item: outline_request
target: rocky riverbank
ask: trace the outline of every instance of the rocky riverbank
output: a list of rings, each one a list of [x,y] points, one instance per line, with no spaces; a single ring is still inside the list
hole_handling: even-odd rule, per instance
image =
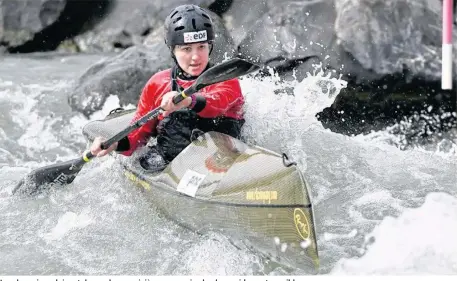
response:
[[[325,72],[348,81],[348,87],[342,91],[333,105],[319,113],[318,117],[326,127],[343,134],[356,134],[384,128],[419,113],[441,116],[433,126],[437,131],[456,127],[456,91],[441,91],[441,0],[318,0],[314,1],[270,0],[259,1],[247,0],[195,0],[191,2],[211,10],[219,36],[216,41],[212,59],[216,63],[227,57],[241,55],[255,59],[274,69],[281,79],[287,80],[294,79],[301,80],[319,64]],[[104,62],[95,64],[81,77],[69,96],[69,101],[74,109],[88,115],[101,107],[108,94],[118,94],[121,103],[135,103],[142,86],[154,72],[170,66],[169,52],[163,43],[162,35],[163,21],[172,8],[190,1],[102,0],[94,1],[72,0],[26,0],[22,1],[0,0],[0,48],[5,54],[48,51],[73,52],[119,52],[119,56]],[[457,70],[454,75],[454,85],[457,85]],[[457,57],[453,68],[457,69]],[[457,54],[456,44],[453,52]]]

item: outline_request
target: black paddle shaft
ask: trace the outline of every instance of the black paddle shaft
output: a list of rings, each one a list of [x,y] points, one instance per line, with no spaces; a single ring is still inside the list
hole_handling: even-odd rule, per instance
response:
[[[162,108],[157,108],[149,112],[139,119],[134,123],[129,126],[115,135],[101,144],[101,148],[103,149],[107,149],[108,148],[113,144],[119,141],[125,137],[131,132],[137,128],[141,127],[142,126],[147,122],[155,118],[163,111]]]

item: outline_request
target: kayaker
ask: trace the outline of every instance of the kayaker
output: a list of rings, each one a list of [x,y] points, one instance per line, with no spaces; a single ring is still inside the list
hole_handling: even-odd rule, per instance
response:
[[[129,157],[138,147],[146,145],[150,137],[156,137],[157,145],[150,147],[148,152],[139,160],[144,169],[152,171],[161,170],[185,148],[189,145],[194,137],[203,132],[216,131],[238,138],[244,121],[243,114],[244,100],[238,79],[234,79],[214,84],[204,88],[197,93],[175,105],[171,100],[180,91],[190,86],[197,77],[211,66],[209,62],[209,57],[213,48],[214,35],[214,25],[208,13],[203,9],[195,5],[181,5],[172,10],[165,20],[164,29],[165,44],[169,47],[175,65],[171,68],[157,73],[150,78],[142,91],[133,120],[137,120],[151,110],[160,106],[165,111],[158,118],[147,123],[104,151],[100,147],[103,138],[97,136],[91,147],[91,152],[99,157],[104,156],[114,150]]]

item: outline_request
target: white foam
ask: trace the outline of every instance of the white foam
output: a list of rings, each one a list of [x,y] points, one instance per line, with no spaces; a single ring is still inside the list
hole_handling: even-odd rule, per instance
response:
[[[243,136],[246,141],[280,153],[287,153],[291,162],[296,162],[302,171],[307,171],[307,156],[303,148],[306,144],[304,133],[308,130],[315,128],[323,129],[315,115],[326,107],[331,105],[339,92],[346,86],[346,82],[323,73],[320,65],[316,65],[316,71],[312,74],[308,73],[301,83],[294,81],[278,83],[278,77],[274,76],[266,78],[261,81],[243,78],[241,84],[245,98],[245,116],[246,122],[243,128]],[[292,93],[283,92],[285,88],[292,89]]]
[[[377,203],[382,202],[389,202],[393,199],[391,194],[389,191],[385,190],[378,190],[380,191],[371,192],[363,195],[354,202],[355,205],[361,205]]]
[[[254,274],[253,270],[254,266],[260,266],[259,259],[246,249],[238,248],[234,247],[224,236],[217,234],[211,233],[202,240],[195,244],[190,245],[185,252],[183,252],[180,258],[181,264],[173,273],[173,275],[197,275],[201,276],[212,275],[239,275],[240,273],[243,275],[250,275]]]
[[[117,95],[112,95],[108,96],[101,110],[95,112],[90,116],[90,120],[98,120],[103,119],[109,114],[111,110],[121,107],[120,105],[120,101]],[[132,109],[136,107],[136,105],[130,104],[127,105],[122,108],[127,109]]]
[[[328,233],[329,232],[324,233],[324,240],[328,241],[343,238],[353,238],[357,235],[358,231],[355,229],[352,230],[352,231],[346,234]]]
[[[53,229],[49,233],[45,234],[43,238],[49,242],[51,241],[60,240],[68,234],[68,233],[77,229],[81,229],[86,227],[94,222],[93,218],[89,215],[89,210],[84,210],[79,214],[72,212],[67,212],[62,215]]]
[[[451,135],[453,131],[437,134],[439,136],[431,136],[432,140],[430,144],[416,144],[411,141],[408,142],[407,135],[421,134],[430,136],[432,133],[427,128],[427,126],[422,126],[420,122],[413,119],[419,119],[428,120],[429,123],[435,126],[439,126],[439,123],[446,119],[451,117],[451,115],[456,116],[456,113],[444,113],[440,116],[435,115],[431,116],[424,114],[416,115],[401,121],[397,124],[388,127],[382,131],[374,131],[370,133],[353,136],[353,139],[369,144],[373,144],[379,146],[385,145],[402,149],[415,150],[446,158],[452,157],[453,158],[457,156],[457,139]],[[448,124],[449,128],[452,124]],[[454,127],[454,135],[456,129]]]
[[[387,217],[378,225],[366,239],[368,241],[370,237],[374,238],[374,243],[367,246],[367,252],[360,258],[342,259],[332,270],[331,274],[457,274],[457,243],[454,242],[457,236],[457,198],[444,193],[432,193],[426,196],[425,204],[416,209],[407,209],[397,218]]]

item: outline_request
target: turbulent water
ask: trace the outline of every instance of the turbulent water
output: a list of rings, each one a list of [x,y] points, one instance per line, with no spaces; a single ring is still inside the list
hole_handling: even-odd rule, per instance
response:
[[[88,164],[71,185],[36,198],[21,198],[10,195],[15,183],[30,170],[79,156],[86,146],[81,130],[88,120],[67,105],[67,87],[93,63],[110,55],[52,55],[11,56],[2,58],[0,65],[0,227],[0,275],[71,275],[75,274],[94,275],[104,274],[143,275],[198,275],[307,274],[305,270],[267,262],[260,253],[231,245],[229,238],[216,233],[198,235],[166,219],[120,176],[119,168],[113,158],[98,159]],[[247,121],[242,134],[247,141],[292,156],[305,174],[311,186],[316,219],[322,274],[457,274],[457,156],[455,140],[443,138],[433,147],[399,150],[398,137],[385,132],[349,137],[324,129],[315,117],[315,113],[330,105],[345,81],[315,73],[300,83],[291,85],[295,90],[294,95],[273,94],[277,86],[274,79],[259,81],[243,78],[242,87],[246,97]],[[118,105],[115,97],[111,97],[102,112],[95,113],[90,119],[98,119]]]

